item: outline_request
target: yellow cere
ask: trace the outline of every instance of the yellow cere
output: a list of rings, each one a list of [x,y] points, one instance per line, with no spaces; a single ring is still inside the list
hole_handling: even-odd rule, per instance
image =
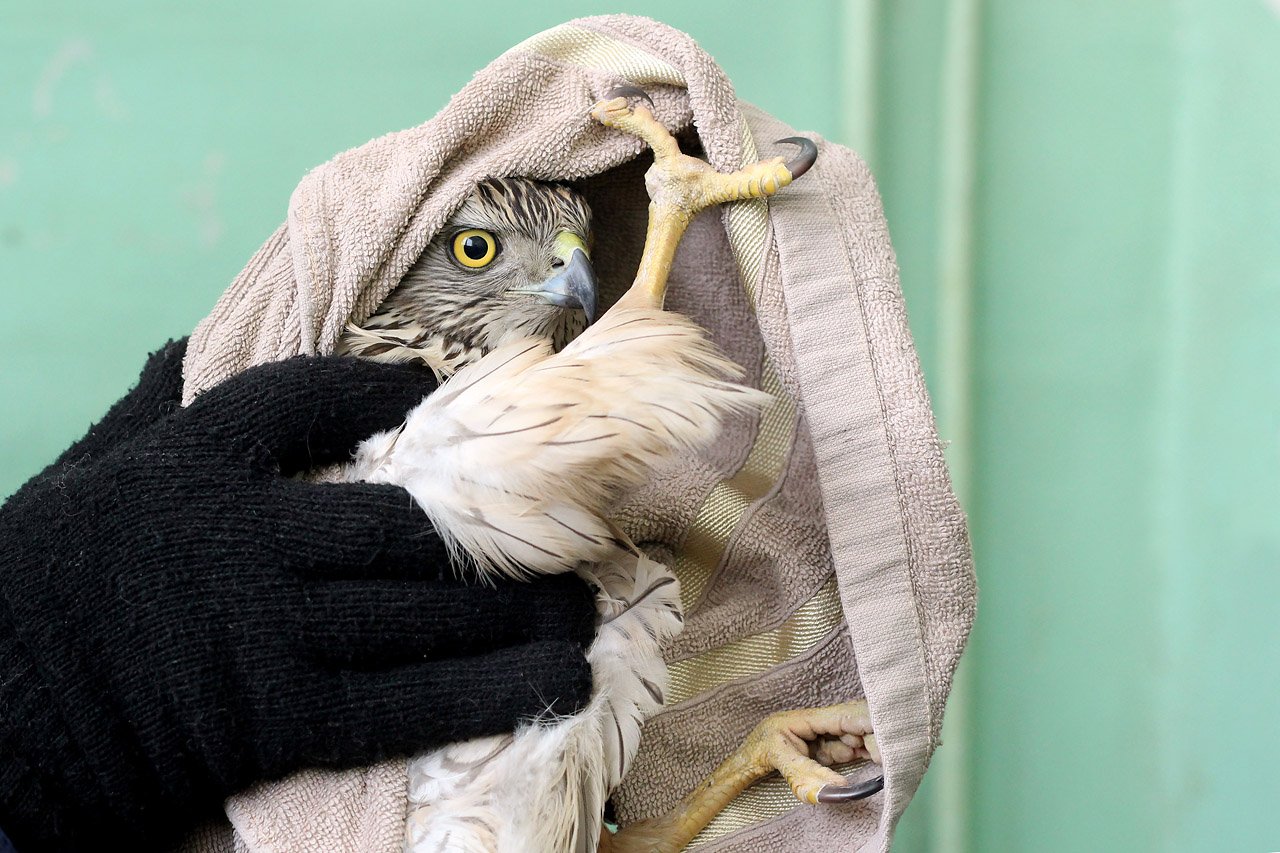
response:
[[[589,258],[590,252],[586,242],[577,235],[567,231],[561,231],[556,235],[553,245],[554,256],[568,263],[574,250],[581,249]]]
[[[470,229],[459,232],[453,239],[452,248],[454,258],[465,267],[475,269],[483,268],[492,262],[498,251],[498,241],[492,233],[479,229]]]

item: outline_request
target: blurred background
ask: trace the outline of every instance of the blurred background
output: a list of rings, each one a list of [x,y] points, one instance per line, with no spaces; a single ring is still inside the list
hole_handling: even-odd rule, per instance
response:
[[[915,335],[959,490],[970,514],[982,599],[936,762],[903,824],[895,851],[1280,850],[1280,0],[790,0],[786,4],[649,0],[625,6],[568,1],[457,3],[392,0],[172,4],[162,0],[46,1],[0,5],[0,496],[48,463],[130,386],[149,351],[189,331],[284,215],[291,189],[307,170],[341,150],[429,118],[480,66],[529,35],[575,16],[620,11],[649,15],[689,32],[722,63],[742,96],[792,124],[853,146],[869,160],[881,186]]]

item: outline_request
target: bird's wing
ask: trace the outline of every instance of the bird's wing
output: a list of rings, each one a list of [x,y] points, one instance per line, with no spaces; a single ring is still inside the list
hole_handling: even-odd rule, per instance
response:
[[[505,345],[459,373],[412,412],[398,437],[367,443],[356,461],[361,477],[403,485],[428,514],[444,538],[486,570],[513,574],[568,571],[583,561],[603,562],[627,549],[605,519],[615,499],[682,455],[709,445],[727,413],[760,407],[768,396],[728,380],[741,372],[718,351],[701,328],[681,315],[644,308],[611,311],[557,354],[543,341],[524,340]]]

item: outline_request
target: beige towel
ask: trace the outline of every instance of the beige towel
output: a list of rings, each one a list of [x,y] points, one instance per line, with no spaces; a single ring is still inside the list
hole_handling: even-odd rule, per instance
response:
[[[954,668],[972,623],[976,596],[964,517],[953,496],[909,331],[879,197],[865,165],[848,149],[822,141],[814,170],[769,202],[743,202],[697,219],[677,257],[667,304],[696,318],[777,402],[761,418],[734,423],[714,453],[664,477],[622,508],[624,528],[674,566],[681,577],[690,618],[667,655],[673,669],[668,709],[647,725],[640,754],[616,802],[623,822],[663,811],[695,784],[769,711],[868,696],[885,763],[885,793],[848,807],[800,807],[778,781],[760,783],[741,797],[694,843],[694,849],[770,851],[885,850],[935,747]],[[606,293],[618,294],[632,278],[643,236],[646,200],[640,178],[647,162],[638,140],[595,124],[587,111],[608,89],[625,81],[643,86],[654,97],[657,117],[722,171],[782,150],[771,142],[795,131],[736,99],[724,72],[686,35],[651,20],[626,15],[575,20],[522,42],[485,68],[431,121],[343,153],[306,176],[291,199],[287,221],[263,246],[193,334],[186,365],[186,400],[253,364],[294,355],[331,352],[348,319],[361,322],[380,303],[477,180],[510,175],[572,182],[592,202],[597,230],[596,266]],[[227,803],[235,831],[210,827],[188,846],[206,850],[390,850],[398,847],[405,810],[402,761],[365,771],[309,773],[237,796]]]

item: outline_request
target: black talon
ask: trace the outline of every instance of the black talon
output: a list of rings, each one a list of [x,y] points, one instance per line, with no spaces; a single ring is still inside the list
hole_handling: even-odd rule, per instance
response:
[[[851,802],[868,797],[882,790],[884,786],[884,777],[882,775],[864,782],[845,786],[824,785],[817,794],[817,801],[821,804],[838,804]]]
[[[793,180],[798,178],[808,171],[817,159],[818,151],[816,144],[808,138],[796,136],[777,140],[777,144],[789,143],[799,146],[802,151],[791,160],[787,161],[785,165],[790,172]]]
[[[654,108],[654,103],[650,96],[642,89],[636,86],[628,84],[613,88],[606,94],[605,99],[612,99],[620,97],[629,98],[641,98],[649,103],[650,109]]]

